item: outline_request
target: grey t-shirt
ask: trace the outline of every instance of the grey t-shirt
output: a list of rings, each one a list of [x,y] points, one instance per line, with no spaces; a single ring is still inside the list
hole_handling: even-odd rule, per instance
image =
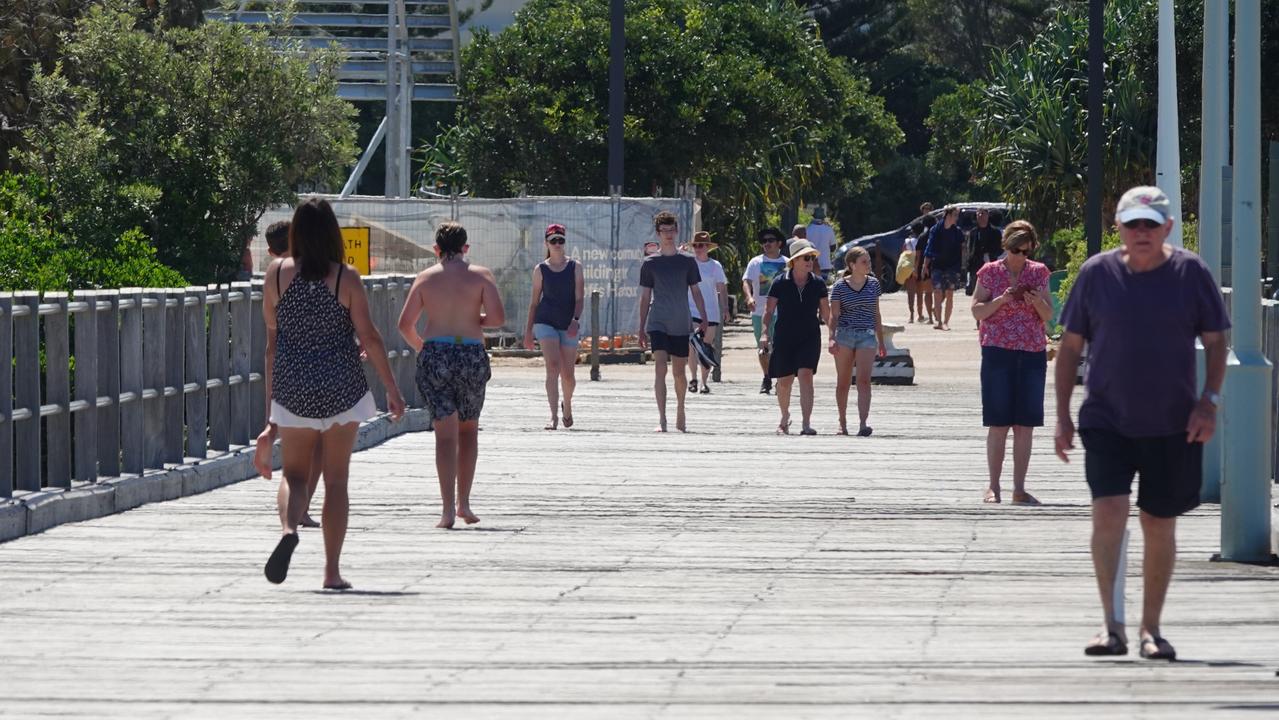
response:
[[[652,288],[652,297],[645,331],[678,336],[691,334],[691,319],[688,296],[689,288],[701,282],[696,259],[691,256],[678,253],[673,255],[656,255],[645,258],[640,271],[640,287]]]
[[[1184,433],[1198,394],[1195,377],[1195,339],[1204,332],[1221,332],[1231,327],[1220,292],[1206,264],[1196,254],[1176,247],[1166,262],[1148,272],[1134,272],[1122,261],[1122,248],[1098,254],[1084,263],[1065,306],[1061,320],[1067,331],[1081,335],[1089,342],[1085,400],[1081,406],[1078,425],[1082,429],[1106,429],[1131,437],[1155,437]]]

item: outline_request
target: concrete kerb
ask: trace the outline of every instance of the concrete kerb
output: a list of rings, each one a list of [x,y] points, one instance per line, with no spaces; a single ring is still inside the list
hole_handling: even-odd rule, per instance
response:
[[[149,471],[140,476],[123,476],[67,490],[44,490],[0,503],[0,543],[20,537],[38,533],[61,524],[98,518],[132,509],[145,504],[194,495],[255,477],[257,473],[252,466],[252,447],[245,447],[211,458]],[[400,422],[394,424],[385,414],[361,424],[356,440],[355,451],[367,450],[403,433],[430,430],[430,417],[428,411],[416,409],[407,412]],[[273,467],[280,468],[280,452],[277,444],[273,457]]]

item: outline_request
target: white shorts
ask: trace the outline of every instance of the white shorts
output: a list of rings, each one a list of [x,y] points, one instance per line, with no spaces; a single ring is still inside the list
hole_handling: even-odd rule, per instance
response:
[[[271,403],[269,421],[281,427],[314,429],[323,432],[335,426],[350,423],[358,423],[373,417],[379,413],[370,390],[353,407],[337,415],[326,418],[307,418],[293,414],[273,399]]]

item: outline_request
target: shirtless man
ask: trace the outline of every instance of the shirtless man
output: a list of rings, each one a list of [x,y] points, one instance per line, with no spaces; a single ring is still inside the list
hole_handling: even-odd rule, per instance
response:
[[[468,504],[478,455],[478,420],[484,401],[486,384],[491,375],[482,328],[503,326],[505,314],[494,276],[489,270],[463,259],[469,247],[465,229],[456,222],[445,222],[437,230],[434,249],[440,262],[417,275],[397,324],[400,334],[419,353],[416,376],[418,388],[432,417],[436,447],[436,464],[442,502],[442,516],[436,528],[450,529],[459,515],[468,525],[479,522]],[[416,330],[421,313],[426,312],[425,340]]]

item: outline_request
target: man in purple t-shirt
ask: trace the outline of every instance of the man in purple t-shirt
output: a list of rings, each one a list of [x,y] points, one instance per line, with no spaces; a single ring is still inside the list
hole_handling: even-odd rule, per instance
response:
[[[1066,463],[1076,429],[1070,415],[1070,401],[1084,344],[1088,342],[1089,364],[1085,381],[1087,394],[1079,412],[1079,433],[1085,449],[1085,474],[1092,494],[1092,556],[1105,618],[1103,630],[1084,648],[1087,655],[1126,655],[1127,635],[1116,611],[1114,594],[1134,475],[1139,475],[1138,504],[1145,543],[1143,603],[1139,653],[1146,658],[1175,660],[1175,649],[1160,634],[1160,616],[1175,563],[1175,518],[1199,505],[1203,445],[1214,433],[1227,352],[1224,332],[1230,325],[1221,296],[1208,268],[1196,254],[1164,243],[1173,226],[1168,197],[1156,187],[1135,187],[1125,193],[1117,206],[1116,219],[1122,247],[1092,257],[1083,264],[1063,312],[1064,333],[1056,362],[1057,429],[1055,434],[1056,454]],[[1206,378],[1202,394],[1195,388],[1195,337],[1201,338],[1207,357]]]

